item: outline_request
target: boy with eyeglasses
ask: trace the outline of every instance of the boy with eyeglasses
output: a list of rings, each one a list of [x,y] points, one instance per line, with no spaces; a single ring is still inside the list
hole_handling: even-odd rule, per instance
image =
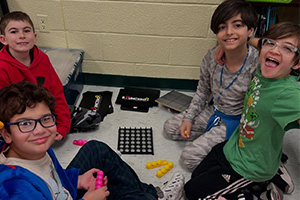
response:
[[[300,68],[300,57],[299,53],[300,45],[300,29],[299,25],[289,22],[284,22],[275,25],[267,31],[265,35],[259,40],[260,64],[257,74],[250,84],[244,103],[243,112],[239,127],[235,131],[229,140],[215,146],[207,156],[197,167],[192,174],[191,179],[185,185],[185,194],[189,200],[208,199],[215,199],[223,197],[227,199],[236,199],[240,198],[249,199],[254,199],[252,195],[242,190],[248,188],[255,186],[260,186],[273,178],[277,171],[280,163],[284,135],[287,130],[294,128],[300,128],[300,87],[298,83],[299,75],[293,72]],[[282,197],[279,190],[276,190],[276,186],[271,183],[267,187],[274,189],[270,192],[265,192],[259,196],[262,199],[281,199]]]
[[[142,183],[132,168],[123,161],[110,147],[103,143],[95,140],[90,141],[83,146],[65,170],[60,165],[51,147],[56,135],[56,115],[54,114],[55,106],[55,99],[47,89],[30,82],[23,81],[5,87],[0,90],[0,132],[4,139],[0,144],[0,199],[15,199],[38,200],[49,199],[70,200],[74,199],[97,200],[103,200],[107,199],[116,200],[128,199],[133,200],[176,200],[180,198],[183,189],[184,179],[183,175],[179,173],[175,173],[169,182],[161,189],[150,184]],[[104,174],[103,185],[100,189],[95,189],[96,179],[93,175],[102,169]]]

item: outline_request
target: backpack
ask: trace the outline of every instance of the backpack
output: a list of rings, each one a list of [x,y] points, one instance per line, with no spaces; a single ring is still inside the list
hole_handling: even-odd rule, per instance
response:
[[[90,91],[83,93],[83,97],[79,105],[81,107],[88,109],[93,110],[100,114],[101,118],[101,121],[103,121],[106,115],[109,114],[113,113],[113,107],[111,101],[112,96],[112,92],[108,91],[96,92],[91,92]]]
[[[70,112],[71,116],[71,128],[70,133],[75,132],[84,132],[92,130],[97,128],[99,125],[102,119],[100,115],[100,114],[93,110],[90,110],[85,108],[73,106],[69,105]]]

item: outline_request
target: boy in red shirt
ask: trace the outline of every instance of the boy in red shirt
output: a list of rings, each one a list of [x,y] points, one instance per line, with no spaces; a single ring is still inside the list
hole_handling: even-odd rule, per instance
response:
[[[26,80],[42,86],[48,89],[56,99],[57,104],[55,112],[58,115],[57,120],[57,134],[55,138],[57,140],[63,139],[70,130],[70,113],[63,91],[63,86],[50,61],[47,55],[44,53],[35,45],[37,38],[33,24],[29,16],[25,13],[19,11],[15,11],[7,14],[2,17],[0,23],[0,41],[5,45],[0,52],[0,89],[8,85]]]

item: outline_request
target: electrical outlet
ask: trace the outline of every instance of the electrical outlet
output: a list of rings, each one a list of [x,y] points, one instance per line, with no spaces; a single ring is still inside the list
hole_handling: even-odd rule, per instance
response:
[[[37,14],[38,24],[39,30],[42,32],[49,32],[48,22],[47,15]]]

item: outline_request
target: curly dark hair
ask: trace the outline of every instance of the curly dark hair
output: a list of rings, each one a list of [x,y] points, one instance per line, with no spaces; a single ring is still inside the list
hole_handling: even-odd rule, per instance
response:
[[[12,117],[17,114],[21,114],[25,112],[27,107],[34,108],[38,103],[43,102],[47,105],[53,114],[56,106],[56,102],[54,97],[46,88],[37,85],[31,82],[25,81],[20,82],[12,84],[1,89],[0,90],[0,121],[4,123],[9,122]],[[10,131],[9,127],[6,125],[3,126],[8,130],[6,131]]]

